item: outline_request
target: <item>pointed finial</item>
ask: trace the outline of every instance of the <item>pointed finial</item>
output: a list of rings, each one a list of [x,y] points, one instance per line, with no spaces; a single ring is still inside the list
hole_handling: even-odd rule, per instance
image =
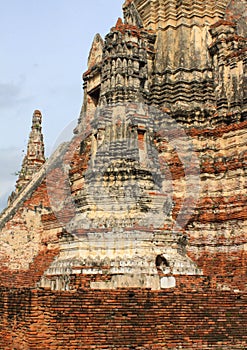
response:
[[[19,177],[16,183],[16,191],[17,193],[31,180],[33,176],[40,168],[45,162],[44,147],[43,137],[42,130],[42,115],[39,110],[35,110],[33,114],[32,121],[32,125],[28,143],[27,148],[27,152],[23,160],[21,171],[19,173]]]
[[[115,28],[118,29],[123,26],[123,22],[121,18],[119,17],[116,23]]]

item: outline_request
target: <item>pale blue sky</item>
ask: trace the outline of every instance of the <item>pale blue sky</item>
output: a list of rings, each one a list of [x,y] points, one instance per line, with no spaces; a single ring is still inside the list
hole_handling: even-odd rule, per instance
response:
[[[50,152],[56,140],[67,125],[78,118],[82,102],[82,74],[86,69],[88,55],[94,35],[98,32],[104,37],[115,23],[118,17],[122,17],[122,5],[125,0],[38,0],[0,0],[0,43],[1,47],[0,66],[0,194],[0,211],[5,206],[7,197],[14,187],[16,177],[12,174],[19,170],[23,155],[22,150],[26,150],[26,146],[30,129],[32,114],[35,109],[40,109],[43,116],[43,130],[47,156]]]

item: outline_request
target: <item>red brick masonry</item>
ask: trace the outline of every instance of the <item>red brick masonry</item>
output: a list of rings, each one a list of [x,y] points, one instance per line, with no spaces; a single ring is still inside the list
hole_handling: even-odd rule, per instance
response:
[[[122,289],[107,291],[78,290],[73,292],[58,292],[47,290],[15,289],[0,289],[0,349],[10,350],[43,349],[68,349],[72,350],[83,349],[119,349],[123,350],[170,349],[246,349],[247,339],[247,293],[221,292],[209,290],[203,292],[167,291],[152,291],[145,289]]]

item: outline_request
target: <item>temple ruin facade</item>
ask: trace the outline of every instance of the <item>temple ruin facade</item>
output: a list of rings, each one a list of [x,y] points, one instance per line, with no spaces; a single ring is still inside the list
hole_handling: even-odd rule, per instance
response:
[[[84,98],[80,115],[72,139],[59,145],[49,159],[45,161],[41,111],[34,111],[27,150],[16,184],[15,191],[10,195],[7,208],[0,214],[0,301],[1,349],[247,349],[246,325],[247,275],[247,162],[247,5],[245,0],[195,0],[126,0],[123,6],[123,18],[119,18],[104,39],[96,33],[88,58],[88,69],[83,75]]]

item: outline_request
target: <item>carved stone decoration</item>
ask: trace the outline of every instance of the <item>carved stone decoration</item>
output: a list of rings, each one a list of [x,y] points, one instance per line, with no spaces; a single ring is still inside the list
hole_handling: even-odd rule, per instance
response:
[[[135,4],[132,0],[132,2],[127,1],[123,6],[123,11],[125,24],[136,26],[136,27],[141,28],[143,27],[143,23],[139,13],[136,8]]]
[[[152,32],[141,30],[140,24],[137,19],[133,20],[129,24],[130,19],[126,20],[124,24],[120,18],[112,29],[110,33],[106,36],[102,59],[101,86],[99,105],[113,104],[131,101],[148,101],[148,71],[151,66],[153,57],[153,46],[155,37]],[[128,13],[131,18],[136,14],[133,3]]]
[[[241,121],[246,119],[247,115],[247,102],[246,79],[247,60],[246,59],[246,38],[243,37],[237,34],[237,27],[236,23],[222,20],[212,25],[210,31],[213,41],[210,47],[210,51],[213,58],[215,83],[215,91],[217,107],[217,117],[214,121],[218,123],[223,122],[229,124],[235,121]]]

